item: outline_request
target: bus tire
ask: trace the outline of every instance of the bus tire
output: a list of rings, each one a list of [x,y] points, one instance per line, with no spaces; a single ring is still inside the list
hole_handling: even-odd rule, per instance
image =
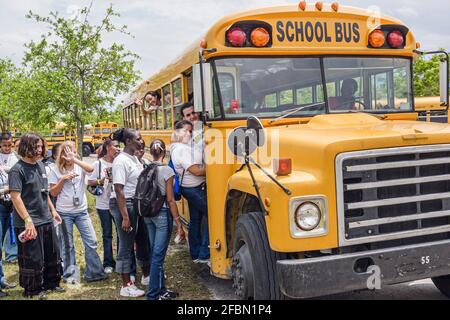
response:
[[[89,157],[91,153],[91,148],[87,145],[83,145],[82,150],[83,157]]]
[[[439,290],[440,292],[448,298],[450,298],[450,275],[445,275],[447,276],[444,276],[432,278],[432,280],[434,284]]]
[[[284,295],[281,293],[276,274],[276,261],[284,258],[285,255],[273,251],[270,247],[267,235],[266,224],[263,214],[258,212],[253,212],[242,215],[238,220],[236,224],[233,246],[232,273],[233,285],[236,295],[242,299],[267,300],[279,300],[284,299]]]

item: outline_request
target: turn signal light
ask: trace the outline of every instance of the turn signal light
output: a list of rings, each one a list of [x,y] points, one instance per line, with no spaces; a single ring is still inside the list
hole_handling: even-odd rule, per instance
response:
[[[398,31],[393,31],[388,34],[388,44],[393,48],[399,48],[403,47],[404,43],[404,39],[403,35],[400,31],[396,30]]]
[[[228,31],[227,36],[228,41],[232,46],[237,47],[243,47],[245,43],[247,38],[246,33],[242,29],[238,27],[234,27]]]
[[[370,45],[374,48],[380,48],[385,45],[386,40],[384,32],[380,30],[376,30],[372,32],[369,37],[369,41]]]
[[[292,160],[289,158],[282,158],[280,159],[274,159],[273,164],[273,169],[274,173],[278,176],[286,176],[292,173]]]
[[[252,44],[256,47],[264,47],[268,44],[270,40],[270,36],[268,31],[266,29],[262,28],[255,28],[251,33],[251,40]]]

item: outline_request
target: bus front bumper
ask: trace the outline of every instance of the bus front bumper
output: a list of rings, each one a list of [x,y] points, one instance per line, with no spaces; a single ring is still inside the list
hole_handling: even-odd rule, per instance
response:
[[[293,298],[309,298],[364,289],[380,289],[377,284],[388,285],[441,276],[450,274],[450,240],[442,241],[423,244],[347,254],[325,256],[327,257],[292,260],[277,260],[277,275],[282,292],[287,296]],[[356,266],[367,264],[372,265],[364,270],[355,271]]]

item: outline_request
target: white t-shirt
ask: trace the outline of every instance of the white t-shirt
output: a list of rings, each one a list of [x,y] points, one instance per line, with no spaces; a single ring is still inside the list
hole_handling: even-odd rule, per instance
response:
[[[12,152],[10,154],[6,154],[0,153],[0,174],[4,181],[6,186],[8,182],[8,174],[11,169],[18,161],[18,159],[16,155]]]
[[[188,144],[178,143],[173,143],[170,148],[171,152],[171,158],[175,169],[181,180],[182,178],[182,186],[188,188],[192,187],[196,187],[200,185],[207,180],[205,176],[196,176],[189,172],[188,168],[195,164],[200,165],[202,164],[202,156],[198,152],[194,152],[195,148]],[[184,172],[184,178],[183,175],[183,170]]]
[[[136,156],[131,156],[125,152],[121,152],[114,160],[112,168],[113,182],[115,184],[119,184],[124,185],[124,193],[126,199],[134,198],[137,184],[138,178],[140,174],[144,169],[142,164]],[[112,191],[111,198],[115,198],[116,196],[115,192]]]
[[[87,210],[88,206],[85,191],[85,178],[87,173],[79,166],[75,164],[73,172],[79,175],[73,179],[69,181],[65,181],[62,189],[60,193],[58,194],[56,204],[56,211],[63,213],[79,213]],[[48,178],[49,184],[57,184],[60,179],[67,173],[61,173],[56,165],[51,168],[49,177]],[[74,197],[77,197],[79,200],[79,205],[77,206],[74,205]]]
[[[96,208],[102,210],[109,210],[109,202],[111,195],[113,186],[112,182],[105,178],[105,182],[103,190],[103,194],[99,196],[96,196]],[[87,179],[92,180],[102,179],[108,176],[106,173],[107,169],[112,167],[113,164],[104,160],[105,159],[100,159],[93,164],[94,170]],[[101,172],[99,176],[99,168]]]

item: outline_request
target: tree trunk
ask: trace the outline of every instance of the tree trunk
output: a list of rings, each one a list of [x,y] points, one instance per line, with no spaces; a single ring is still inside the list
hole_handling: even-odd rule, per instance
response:
[[[77,120],[76,125],[76,129],[77,135],[76,133],[77,147],[77,152],[80,159],[83,159],[83,136],[84,135],[83,128],[84,125],[83,124],[80,120]]]

